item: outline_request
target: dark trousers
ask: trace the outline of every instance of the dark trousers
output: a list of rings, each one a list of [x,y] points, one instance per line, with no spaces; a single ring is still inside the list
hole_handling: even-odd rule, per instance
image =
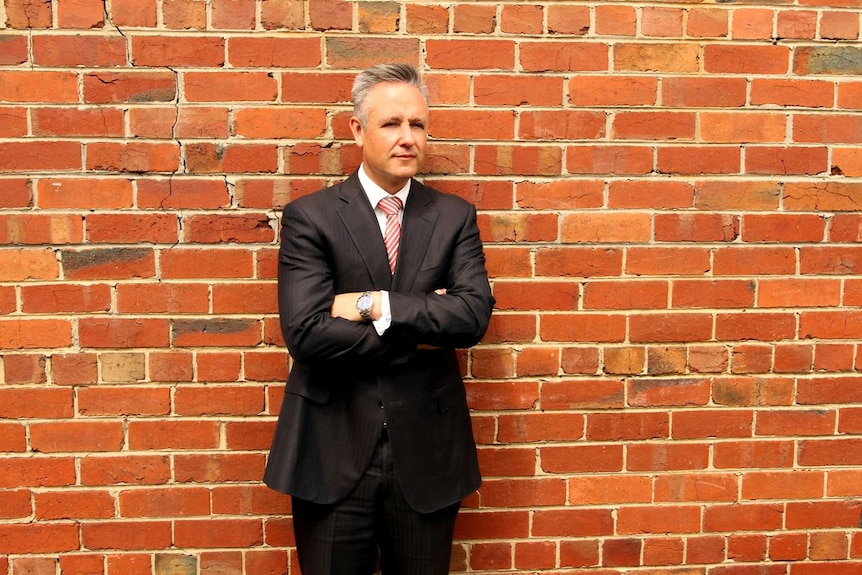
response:
[[[459,503],[430,514],[420,514],[407,504],[397,484],[389,444],[381,439],[367,471],[354,491],[344,500],[332,505],[322,505],[293,497],[293,522],[300,568],[303,575],[371,575],[379,564],[383,575],[443,575],[448,574],[455,520],[461,503]]]

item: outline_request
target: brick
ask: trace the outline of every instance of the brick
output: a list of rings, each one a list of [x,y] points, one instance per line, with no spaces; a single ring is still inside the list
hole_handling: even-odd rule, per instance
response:
[[[209,287],[204,284],[163,283],[155,284],[136,284],[120,284],[117,288],[117,310],[122,313],[171,313],[175,314],[190,313],[206,313],[209,309]]]
[[[842,527],[848,527],[855,528],[858,524],[858,515],[862,509],[858,501],[848,500],[838,500],[836,501],[792,502],[787,503],[787,528],[791,530],[804,529],[818,529]]]
[[[552,34],[567,35],[575,35],[579,36],[588,34],[591,26],[589,7],[585,6],[561,5],[548,5],[547,10],[548,33]]]
[[[354,75],[334,73],[323,74],[303,72],[299,73],[289,72],[281,74],[282,90],[281,101],[291,103],[344,103],[351,102],[351,88]]]
[[[770,215],[747,215],[743,217],[743,230],[742,239],[746,242],[818,242],[824,240],[825,222],[820,216],[811,215],[777,214]]]
[[[52,12],[51,5],[38,0],[11,0],[6,3],[5,9],[6,23],[10,28],[17,29],[44,28],[50,28],[52,24]]]
[[[581,174],[609,174],[626,175],[649,174],[653,169],[653,152],[649,147],[643,146],[609,145],[584,146],[572,145],[566,147],[566,164],[568,173]]]
[[[854,273],[857,257],[860,255],[855,247],[827,246],[800,250],[800,268],[803,274],[820,273],[843,275]]]
[[[132,0],[112,0],[111,7],[111,11],[109,15],[113,24],[119,27],[155,27],[157,22],[157,8],[155,0],[144,0],[140,1]]]
[[[399,61],[415,65],[419,64],[420,45],[418,39],[412,38],[377,38],[373,37],[358,38],[330,36],[324,39],[326,54],[326,63],[332,67],[342,69],[356,68],[361,69],[385,61],[394,53],[399,54]],[[436,52],[436,48],[432,48],[433,43],[442,41],[436,40],[428,40],[426,44],[428,64],[435,58],[431,54]],[[440,67],[432,64],[431,67]],[[470,69],[474,66],[465,66]]]
[[[276,38],[254,37],[230,37],[228,45],[228,58],[232,66],[241,67],[289,68],[317,68],[321,63],[321,43],[319,38],[312,37],[306,38]]]
[[[610,54],[608,45],[601,43],[575,43],[543,42],[524,42],[520,44],[520,63],[524,70],[530,72],[567,72],[590,71],[605,71],[609,69]]]
[[[667,281],[626,281],[614,280],[612,281],[592,281],[585,284],[584,289],[583,305],[584,309],[628,310],[637,309],[662,309],[667,307],[669,290]]]
[[[55,141],[14,141],[6,143],[0,143],[0,170],[8,172],[61,171],[80,170],[82,166],[82,147],[79,142]]]
[[[671,307],[687,309],[744,308],[754,307],[756,285],[753,281],[739,280],[675,280],[672,284],[672,300]]]
[[[683,34],[683,19],[684,13],[682,9],[666,7],[645,7],[641,12],[641,29],[644,36],[651,37],[681,37]]]
[[[751,104],[760,106],[772,104],[783,106],[796,106],[810,108],[831,107],[834,101],[835,89],[835,84],[831,82],[818,80],[789,80],[763,79],[757,78],[752,80],[751,91]]]
[[[630,213],[586,213],[564,216],[561,223],[561,240],[567,243],[637,243],[650,241],[650,217],[646,214]]]
[[[859,96],[862,92],[862,82],[838,82],[838,107],[848,109],[860,109],[861,105]]]
[[[569,82],[569,103],[576,106],[641,106],[652,105],[656,103],[658,84],[655,78],[628,76],[605,77],[599,76],[586,76]]]
[[[514,174],[544,176],[550,176],[559,175],[562,170],[562,149],[555,146],[531,146],[481,145],[476,147],[474,159],[474,168],[477,174],[484,175],[509,175]]]
[[[428,6],[413,4],[406,5],[406,29],[409,34],[440,34],[448,31],[449,11],[447,7],[443,6]]]
[[[703,405],[707,403],[710,392],[709,382],[700,378],[686,378],[660,379],[644,378],[630,381],[627,386],[629,390],[628,404],[632,406],[680,406]]]
[[[721,146],[671,146],[658,148],[656,168],[659,173],[670,174],[692,175],[700,174],[736,174],[741,172],[740,148]]]
[[[94,214],[87,216],[86,225],[87,238],[89,243],[137,244],[137,243],[174,244],[178,242],[178,218],[173,214]]]
[[[187,319],[174,320],[172,327],[172,344],[177,347],[242,346],[254,346],[261,342],[260,321],[247,319],[236,319],[216,318],[207,320]]]
[[[709,255],[705,250],[698,248],[659,248],[655,247],[645,248],[632,247],[627,250],[629,255],[627,259],[625,272],[640,275],[701,275],[710,268]]]
[[[536,242],[547,241],[556,239],[557,233],[557,216],[553,214],[517,214],[513,215],[504,214],[487,218],[481,215],[478,220],[481,235],[487,241],[517,241]]]
[[[562,105],[563,83],[562,78],[493,75],[475,77],[474,84],[474,99],[477,105],[484,106],[558,106]]]
[[[208,174],[229,172],[234,173],[256,172],[265,173],[272,173],[276,171],[278,163],[278,151],[276,145],[262,144],[244,144],[238,143],[224,144],[200,143],[185,145],[186,169],[190,174]]]
[[[591,441],[628,441],[654,439],[667,439],[669,435],[670,415],[663,413],[650,412],[648,413],[601,413],[589,414],[587,418],[587,427],[586,438]]]
[[[253,268],[252,252],[244,249],[174,249],[164,252],[160,256],[162,279],[217,278],[248,278],[252,276]]]
[[[289,108],[285,109],[263,108],[245,108],[236,113],[234,120],[234,134],[249,138],[288,138],[295,139],[306,138],[310,139],[322,137],[326,129],[326,115],[323,109],[309,109]]]
[[[615,342],[622,341],[625,335],[625,317],[614,315],[561,314],[543,316],[540,321],[540,335],[543,341],[570,342],[581,342],[594,341]]]
[[[0,517],[7,519],[23,519],[31,516],[32,512],[31,494],[29,490],[21,489],[5,492],[3,500],[0,504]]]
[[[429,39],[426,43],[426,63],[433,69],[458,70],[472,70],[495,69],[509,70],[513,68],[515,63],[515,45],[513,41],[507,40],[447,40]],[[521,45],[522,50],[528,49],[525,45]]]
[[[96,104],[125,103],[162,102],[173,102],[177,97],[178,91],[176,75],[171,72],[98,72],[85,74],[83,80],[84,103]]]
[[[548,440],[569,441],[583,438],[584,417],[579,414],[570,414],[534,413],[532,414],[500,415],[499,420],[498,440],[504,443],[529,442]]]
[[[656,501],[661,502],[733,502],[737,500],[739,489],[739,478],[733,474],[711,473],[707,474],[684,474],[664,475],[656,479],[655,492]]]
[[[533,35],[542,33],[544,28],[543,22],[544,18],[544,11],[542,6],[537,6],[521,4],[514,5],[504,5],[501,10],[500,25],[501,32],[509,34],[528,34]]]
[[[176,172],[179,168],[180,156],[179,145],[172,143],[150,143],[137,142],[133,143],[95,143],[87,145],[87,166],[89,170],[123,172]]]
[[[833,147],[833,164],[830,169],[833,174],[838,174],[850,177],[857,177],[862,175],[862,152],[857,148],[845,148]]]
[[[165,388],[151,389],[123,386],[119,388],[113,387],[89,387],[80,390],[78,394],[78,410],[82,415],[93,416],[165,416],[169,414],[171,409],[170,389]]]
[[[351,2],[342,0],[310,0],[308,10],[310,23],[315,30],[349,30],[352,25],[352,15],[353,7]]]
[[[790,49],[784,46],[709,44],[704,47],[703,60],[704,70],[711,74],[786,74],[790,64]]]
[[[822,39],[835,40],[854,40],[858,38],[860,30],[859,19],[849,18],[847,12],[831,11],[825,11],[820,14],[820,35]]]
[[[455,4],[453,11],[453,32],[458,33],[481,34],[491,34],[496,30],[497,20],[497,11],[495,6],[487,5]]]
[[[64,523],[50,523],[44,524],[34,523],[8,524],[0,526],[0,553],[7,555],[16,555],[69,552],[77,550],[80,544],[78,534],[78,530],[72,521]],[[56,565],[55,560],[51,559],[48,562],[53,569]]]
[[[68,320],[58,319],[5,319],[0,321],[0,347],[7,349],[25,349],[58,348],[66,347],[72,344],[71,333],[71,325]]]
[[[162,12],[165,25],[168,29],[197,30],[202,30],[206,28],[206,0],[164,0],[162,7]]]
[[[537,507],[557,505],[564,505],[566,498],[566,484],[564,480],[555,478],[547,479],[548,478],[536,479],[528,478],[526,479],[518,479],[492,480],[483,484],[480,494],[482,498],[483,506],[508,508],[515,507]]]
[[[858,141],[858,137],[862,132],[862,121],[857,117],[845,114],[826,117],[814,115],[803,114],[794,119],[793,132],[793,140],[797,142],[812,143],[843,143],[848,144]]]
[[[123,423],[119,422],[61,422],[56,423],[33,423],[30,427],[30,445],[33,450],[44,453],[69,452],[115,452],[122,448],[124,441]]]
[[[623,448],[619,445],[578,445],[565,447],[544,447],[540,449],[541,468],[547,473],[591,473],[618,472],[622,470],[623,464]],[[559,527],[558,535],[568,531],[574,526],[564,527],[562,523]],[[534,535],[538,533],[534,519]]]
[[[698,470],[706,469],[709,459],[708,446],[704,444],[687,443],[689,444],[635,444],[628,447],[626,451],[627,461],[627,470],[632,471],[665,471]]]
[[[110,37],[79,34],[70,36],[50,35],[41,35],[33,37],[33,60],[36,65],[49,67],[94,67],[103,68],[123,66],[127,65],[126,41],[121,37]],[[61,6],[66,2],[60,2]]]
[[[796,331],[796,325],[795,318],[791,315],[775,312],[777,313],[729,313],[717,315],[715,325],[715,337],[720,340],[743,340],[747,339],[765,341],[792,339]]]
[[[599,565],[599,548],[597,540],[563,540],[560,545],[560,565],[570,567],[587,567]]]
[[[45,314],[69,312],[102,312],[109,311],[111,307],[111,291],[109,286],[104,284],[81,285],[69,284],[50,284],[38,286],[22,286],[21,291],[22,311],[31,314]]]
[[[305,23],[304,6],[290,0],[263,0],[261,4],[261,24],[265,30],[286,29],[300,30],[304,29]]]
[[[768,247],[736,247],[720,248],[716,251],[714,261],[714,273],[718,275],[772,275],[793,274],[796,267],[796,256],[793,249],[784,247]]]
[[[519,209],[563,209],[596,208],[601,207],[604,201],[603,197],[604,183],[598,180],[579,181],[568,180],[546,183],[536,183],[526,182],[516,184],[515,203]]]
[[[235,415],[257,415],[263,411],[264,401],[262,390],[248,387],[229,387],[225,386],[200,388],[187,386],[177,392],[174,398],[174,412],[182,416]]]
[[[131,41],[131,61],[134,66],[145,67],[192,67],[196,68],[221,67],[225,64],[225,40],[221,38],[208,36],[148,36],[132,36]],[[216,4],[212,8],[215,16]]]
[[[79,321],[79,339],[82,347],[105,348],[129,348],[168,347],[168,321],[163,319],[155,319],[85,318]]]
[[[696,411],[675,412],[672,418],[674,439],[691,439],[751,437],[754,427],[754,416],[752,411],[746,410],[742,411],[721,409],[713,411],[700,410]]]
[[[80,216],[73,215],[9,214],[11,215],[0,215],[0,242],[7,245],[38,244],[50,244],[55,245],[80,243],[83,238],[83,223]]]
[[[0,111],[0,120],[2,120],[2,124],[0,124],[0,136],[7,137],[17,137],[26,136],[28,131],[27,112],[25,108],[6,108]]]
[[[357,22],[359,31],[365,33],[393,33],[399,30],[401,11],[401,6],[396,3],[383,2],[379,3],[365,3],[359,6],[358,17]]]
[[[161,488],[126,490],[119,493],[118,502],[121,515],[128,518],[179,517],[199,516],[208,515],[210,510],[210,495],[208,490],[203,488],[183,487],[185,488]]]
[[[562,380],[554,382],[549,381],[542,384],[540,398],[542,409],[571,409],[587,407],[598,408],[618,408],[623,406],[624,400],[624,386],[621,380],[607,379],[608,380],[579,381],[575,382],[566,380]]]
[[[158,485],[167,483],[171,477],[170,458],[165,455],[91,455],[81,459],[81,470],[82,484],[92,486],[120,485],[124,484],[135,485]]]
[[[652,506],[637,506],[620,508],[617,519],[618,523],[617,532],[624,535],[626,534],[633,535],[645,532],[650,533],[687,533],[699,530],[701,511],[699,507],[682,505],[678,506],[656,505]]]
[[[851,46],[804,46],[794,51],[793,66],[793,72],[800,75],[805,74],[841,75],[858,76],[862,70],[862,48]]]
[[[155,263],[153,250],[148,248],[110,248],[94,250],[66,251],[62,253],[62,266],[67,279],[82,280],[115,279],[146,277],[152,277],[155,273]]]
[[[770,537],[769,542],[769,558],[776,561],[786,560],[797,561],[803,560],[807,555],[808,538],[806,534],[802,533],[788,533],[784,534],[778,534]]]
[[[655,216],[653,237],[656,241],[669,242],[732,242],[738,239],[739,235],[740,222],[736,216],[723,214],[701,214],[675,213],[673,214],[659,214]]]
[[[620,112],[614,115],[612,130],[613,138],[620,140],[689,140],[694,139],[696,117],[695,113],[681,112],[666,113],[662,112]]]
[[[812,39],[816,36],[817,20],[817,12],[806,10],[799,10],[797,11],[780,11],[777,16],[777,35],[780,38],[795,39]]]
[[[747,82],[744,78],[723,77],[717,76],[715,77],[672,77],[663,79],[661,85],[661,96],[663,105],[677,107],[740,108],[745,106],[747,98]]]
[[[162,450],[166,449],[183,450],[189,450],[212,449],[218,446],[218,423],[209,421],[185,419],[180,421],[139,421],[130,423],[128,432],[129,442],[129,448],[133,450]]]
[[[778,113],[763,113],[703,112],[700,115],[700,137],[706,141],[718,143],[737,142],[741,143],[762,142],[781,142],[785,140],[787,121],[787,115]]]
[[[758,147],[746,148],[745,165],[745,172],[752,174],[774,175],[778,174],[789,175],[811,175],[824,174],[828,168],[828,151],[826,147]]]
[[[608,191],[608,208],[640,208],[663,209],[689,208],[693,206],[693,188],[691,184],[683,182],[657,181],[653,182],[647,181],[625,180],[611,182]]]
[[[758,282],[758,307],[815,307],[838,306],[841,298],[841,286],[839,280],[795,279],[788,278],[784,279],[764,279]]]
[[[197,548],[246,547],[258,546],[262,544],[263,530],[261,520],[257,518],[224,519],[214,520],[209,517],[207,529],[201,529],[201,522],[192,520],[176,520],[174,531],[174,538],[178,545]]]
[[[137,200],[139,208],[180,209],[216,209],[230,205],[230,196],[224,179],[185,178],[155,179],[146,178],[138,181]]]
[[[124,121],[122,111],[116,109],[78,108],[37,108],[32,111],[33,134],[37,136],[96,137],[116,137],[124,135]]]
[[[634,7],[615,5],[598,5],[595,10],[595,32],[601,35],[635,36],[637,32],[637,13]]]
[[[4,355],[2,364],[5,383],[10,384],[40,384],[47,382],[46,365],[46,357],[40,354],[13,354],[9,353]]]
[[[13,66],[29,62],[29,49],[27,36],[23,35],[13,35],[7,32],[0,42],[0,65],[7,66]]]
[[[515,133],[515,118],[513,113],[506,111],[489,111],[449,110],[432,110],[429,116],[429,136],[436,138],[473,138],[503,140],[512,138]]]
[[[171,545],[171,521],[120,521],[95,522],[89,523],[81,528],[81,543],[91,550],[106,550],[121,549],[130,551],[139,550],[151,550],[168,549]]]
[[[213,0],[211,7],[212,26],[217,29],[251,30],[255,28],[256,14],[256,4],[254,0]]]
[[[264,72],[189,72],[185,73],[184,91],[186,99],[191,102],[274,102],[278,94],[277,84],[274,75]]]
[[[690,73],[699,71],[699,47],[693,44],[687,44],[679,43],[675,44],[655,43],[646,44],[634,43],[619,43],[614,46],[614,69],[625,72],[655,72],[678,73]]]
[[[713,8],[701,8],[697,7],[689,10],[686,31],[687,35],[698,38],[720,38],[727,37],[729,30],[729,16],[730,12],[726,10]]]
[[[775,17],[774,11],[769,9],[745,8],[734,10],[733,15],[732,35],[734,39],[744,40],[767,40],[773,38],[773,21]]]

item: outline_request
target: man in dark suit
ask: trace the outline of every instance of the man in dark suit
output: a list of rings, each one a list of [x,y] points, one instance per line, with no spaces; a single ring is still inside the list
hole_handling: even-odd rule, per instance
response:
[[[279,263],[279,307],[282,331],[293,361],[265,475],[267,486],[292,495],[294,529],[301,570],[304,575],[370,575],[378,561],[385,575],[436,575],[448,572],[454,525],[461,499],[477,489],[481,482],[465,391],[455,350],[476,344],[486,332],[493,304],[474,207],[460,198],[438,192],[413,179],[425,155],[428,115],[424,85],[413,66],[386,63],[359,73],[353,85],[354,114],[349,123],[362,155],[362,166],[342,183],[293,201],[284,208]]]

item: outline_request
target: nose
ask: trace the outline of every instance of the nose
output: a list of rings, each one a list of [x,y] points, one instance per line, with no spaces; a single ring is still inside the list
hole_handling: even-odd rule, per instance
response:
[[[408,122],[402,125],[400,132],[400,144],[405,147],[412,147],[415,143],[415,136],[412,127]]]

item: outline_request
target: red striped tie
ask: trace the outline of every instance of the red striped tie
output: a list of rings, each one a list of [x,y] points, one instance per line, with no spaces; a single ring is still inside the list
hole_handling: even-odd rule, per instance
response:
[[[399,249],[401,230],[401,226],[398,218],[398,214],[402,207],[402,201],[396,196],[392,195],[384,198],[379,201],[378,206],[386,215],[385,229],[384,234],[384,241],[386,248],[391,272],[394,274]]]

